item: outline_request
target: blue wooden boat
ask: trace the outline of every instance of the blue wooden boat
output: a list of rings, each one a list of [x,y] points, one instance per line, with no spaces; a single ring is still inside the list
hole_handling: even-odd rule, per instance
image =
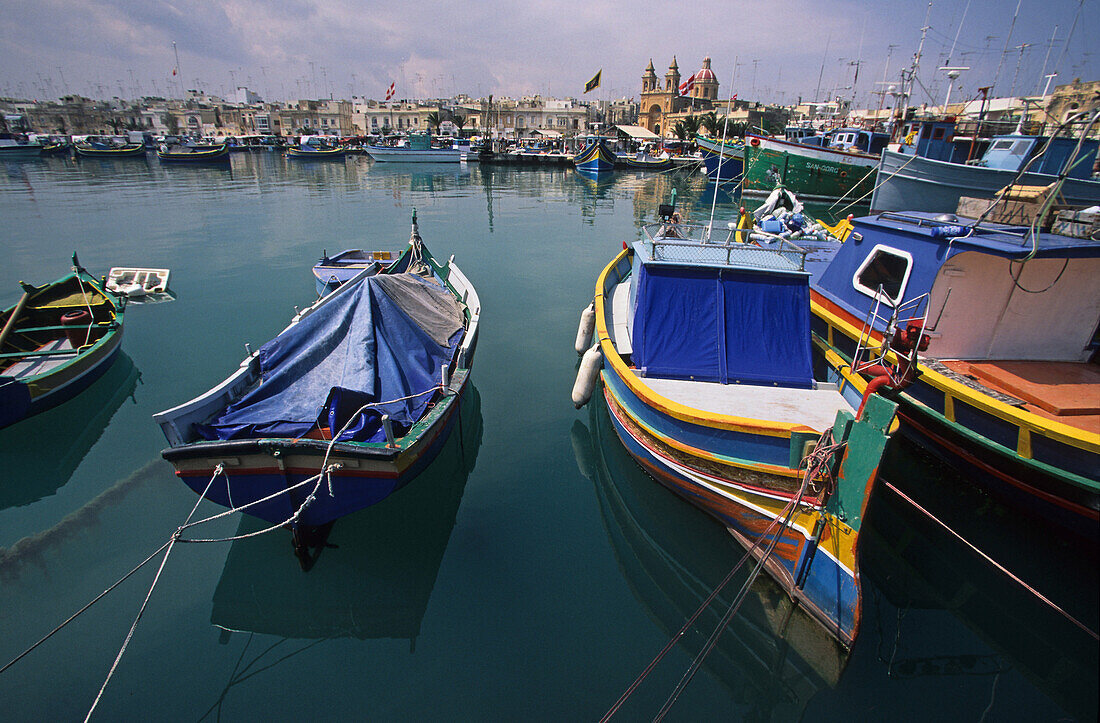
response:
[[[862,367],[868,349],[892,359],[897,338],[919,334],[925,339],[912,385],[888,394],[900,404],[901,433],[950,464],[966,477],[1030,514],[1048,518],[1068,533],[1096,543],[1100,526],[1100,367],[1097,362],[1100,301],[1095,280],[1100,277],[1100,241],[1031,232],[1028,228],[989,224],[976,225],[964,219],[916,212],[883,214],[853,220],[854,230],[813,283],[814,343],[835,364]],[[865,389],[872,371],[854,389]]]
[[[574,156],[573,160],[576,168],[581,171],[591,173],[601,173],[614,171],[616,155],[605,145],[603,138],[591,137],[587,139],[585,148]]]
[[[703,161],[706,172],[710,179],[721,182],[739,180],[744,170],[744,143],[739,141],[723,141],[709,138],[704,136],[696,136],[696,143],[703,155]]]
[[[381,273],[397,260],[397,255],[389,251],[365,251],[361,249],[347,249],[330,257],[325,250],[319,262],[313,266],[312,270],[316,283],[316,289],[319,297],[330,293],[366,270],[372,273]]]
[[[481,307],[475,289],[452,261],[439,263],[420,240],[414,212],[412,239],[396,263],[379,275],[365,271],[296,315],[286,329],[256,352],[249,355],[231,376],[201,396],[154,416],[171,446],[162,453],[187,485],[210,500],[275,524],[286,524],[297,534],[381,501],[415,477],[439,451],[456,421],[459,404],[468,387]]]
[[[7,426],[71,399],[104,374],[121,347],[125,301],[106,291],[101,282],[82,268],[74,255],[72,273],[41,287],[23,283],[23,294],[17,303],[0,314],[0,427]]]
[[[214,146],[198,145],[182,145],[168,146],[158,149],[157,156],[160,161],[168,163],[202,164],[217,163],[230,163],[230,150],[228,144],[223,143]]]
[[[584,353],[573,402],[587,402],[586,380],[603,361],[602,394],[618,436],[636,461],[657,481],[720,520],[789,594],[846,647],[851,645],[858,631],[860,612],[857,543],[861,518],[892,423],[895,405],[875,394],[852,396],[842,370],[832,369],[832,381],[826,381],[827,359],[811,354],[809,274],[804,268],[805,251],[780,239],[769,249],[738,242],[735,230],[712,236],[710,226],[664,223],[646,227],[645,236],[615,257],[598,278],[594,305],[597,346]]]
[[[1059,194],[1059,202],[1072,206],[1091,206],[1100,203],[1100,180],[1092,179],[1092,170],[1100,141],[1085,139],[1075,154],[1078,138],[1052,138],[1014,134],[995,136],[977,164],[962,163],[919,155],[920,151],[931,153],[937,146],[918,146],[907,153],[884,150],[878,168],[878,180],[871,198],[872,211],[889,211],[955,213],[962,197],[993,199],[1004,188],[1011,185],[1037,186],[1044,187],[1057,181],[1063,168],[1069,168]]]

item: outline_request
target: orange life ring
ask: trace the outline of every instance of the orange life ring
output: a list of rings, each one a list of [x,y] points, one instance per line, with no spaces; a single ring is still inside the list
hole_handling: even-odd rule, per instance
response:
[[[755,147],[760,145],[760,140],[761,139],[754,137],[750,140],[751,145]]]

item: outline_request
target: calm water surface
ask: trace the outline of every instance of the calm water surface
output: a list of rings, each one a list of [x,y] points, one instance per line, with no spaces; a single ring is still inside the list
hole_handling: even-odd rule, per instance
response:
[[[150,161],[40,161],[0,166],[0,217],[3,221],[0,306],[17,301],[19,279],[42,284],[66,273],[73,250],[94,274],[115,266],[170,267],[176,301],[127,309],[123,358],[97,384],[71,403],[0,432],[0,665],[14,657],[157,549],[185,519],[196,499],[158,456],[165,443],[150,414],[194,397],[228,375],[245,354],[277,333],[314,295],[310,267],[324,250],[401,248],[415,206],[424,239],[436,256],[455,259],[478,288],[484,310],[471,399],[456,434],[426,473],[383,504],[338,521],[315,568],[301,573],[285,532],[233,543],[180,545],[173,550],[142,621],[96,713],[100,719],[235,720],[315,718],[592,720],[607,710],[742,555],[718,524],[656,486],[626,456],[599,405],[575,412],[568,399],[577,360],[572,348],[579,312],[591,298],[597,273],[676,188],[682,206],[706,214],[716,193],[701,176],[618,174],[597,184],[569,171],[383,166],[362,158],[307,165],[260,153],[233,157],[231,169],[167,168]],[[847,662],[772,584],[762,580],[672,709],[671,719],[820,720],[880,719],[973,720],[1096,718],[1096,643],[880,486],[865,523],[862,634]],[[885,473],[1096,630],[1096,560],[941,472],[918,452],[895,445]],[[85,716],[157,571],[149,565],[0,677],[0,698],[6,720],[67,720]],[[738,578],[629,699],[619,714],[626,721],[653,716],[674,689],[743,581]],[[257,529],[254,522],[227,517],[204,530],[213,538]],[[718,191],[717,217],[733,216],[736,200]],[[200,515],[221,511],[203,502]]]

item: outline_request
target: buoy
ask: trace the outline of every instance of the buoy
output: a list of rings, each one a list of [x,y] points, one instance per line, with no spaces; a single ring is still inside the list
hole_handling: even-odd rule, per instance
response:
[[[585,350],[591,345],[595,322],[595,316],[594,301],[583,310],[581,315],[575,343],[575,349],[578,355],[583,354]]]
[[[67,328],[63,331],[72,348],[79,349],[88,339],[88,329],[92,322],[92,318],[88,311],[84,310],[75,310],[62,315],[60,319],[61,325]]]
[[[590,401],[594,390],[597,377],[602,364],[602,355],[597,345],[594,345],[584,353],[578,370],[577,377],[572,392],[572,398],[575,408],[579,409]]]

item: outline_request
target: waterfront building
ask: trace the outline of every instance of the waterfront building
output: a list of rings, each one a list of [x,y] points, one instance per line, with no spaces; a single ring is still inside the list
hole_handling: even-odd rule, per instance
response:
[[[640,108],[637,124],[658,135],[670,136],[674,126],[688,116],[711,111],[719,104],[718,97],[719,82],[711,67],[710,56],[704,58],[702,68],[691,76],[692,81],[682,95],[680,91],[681,77],[675,56],[665,74],[663,85],[659,82],[651,59],[643,74]]]

